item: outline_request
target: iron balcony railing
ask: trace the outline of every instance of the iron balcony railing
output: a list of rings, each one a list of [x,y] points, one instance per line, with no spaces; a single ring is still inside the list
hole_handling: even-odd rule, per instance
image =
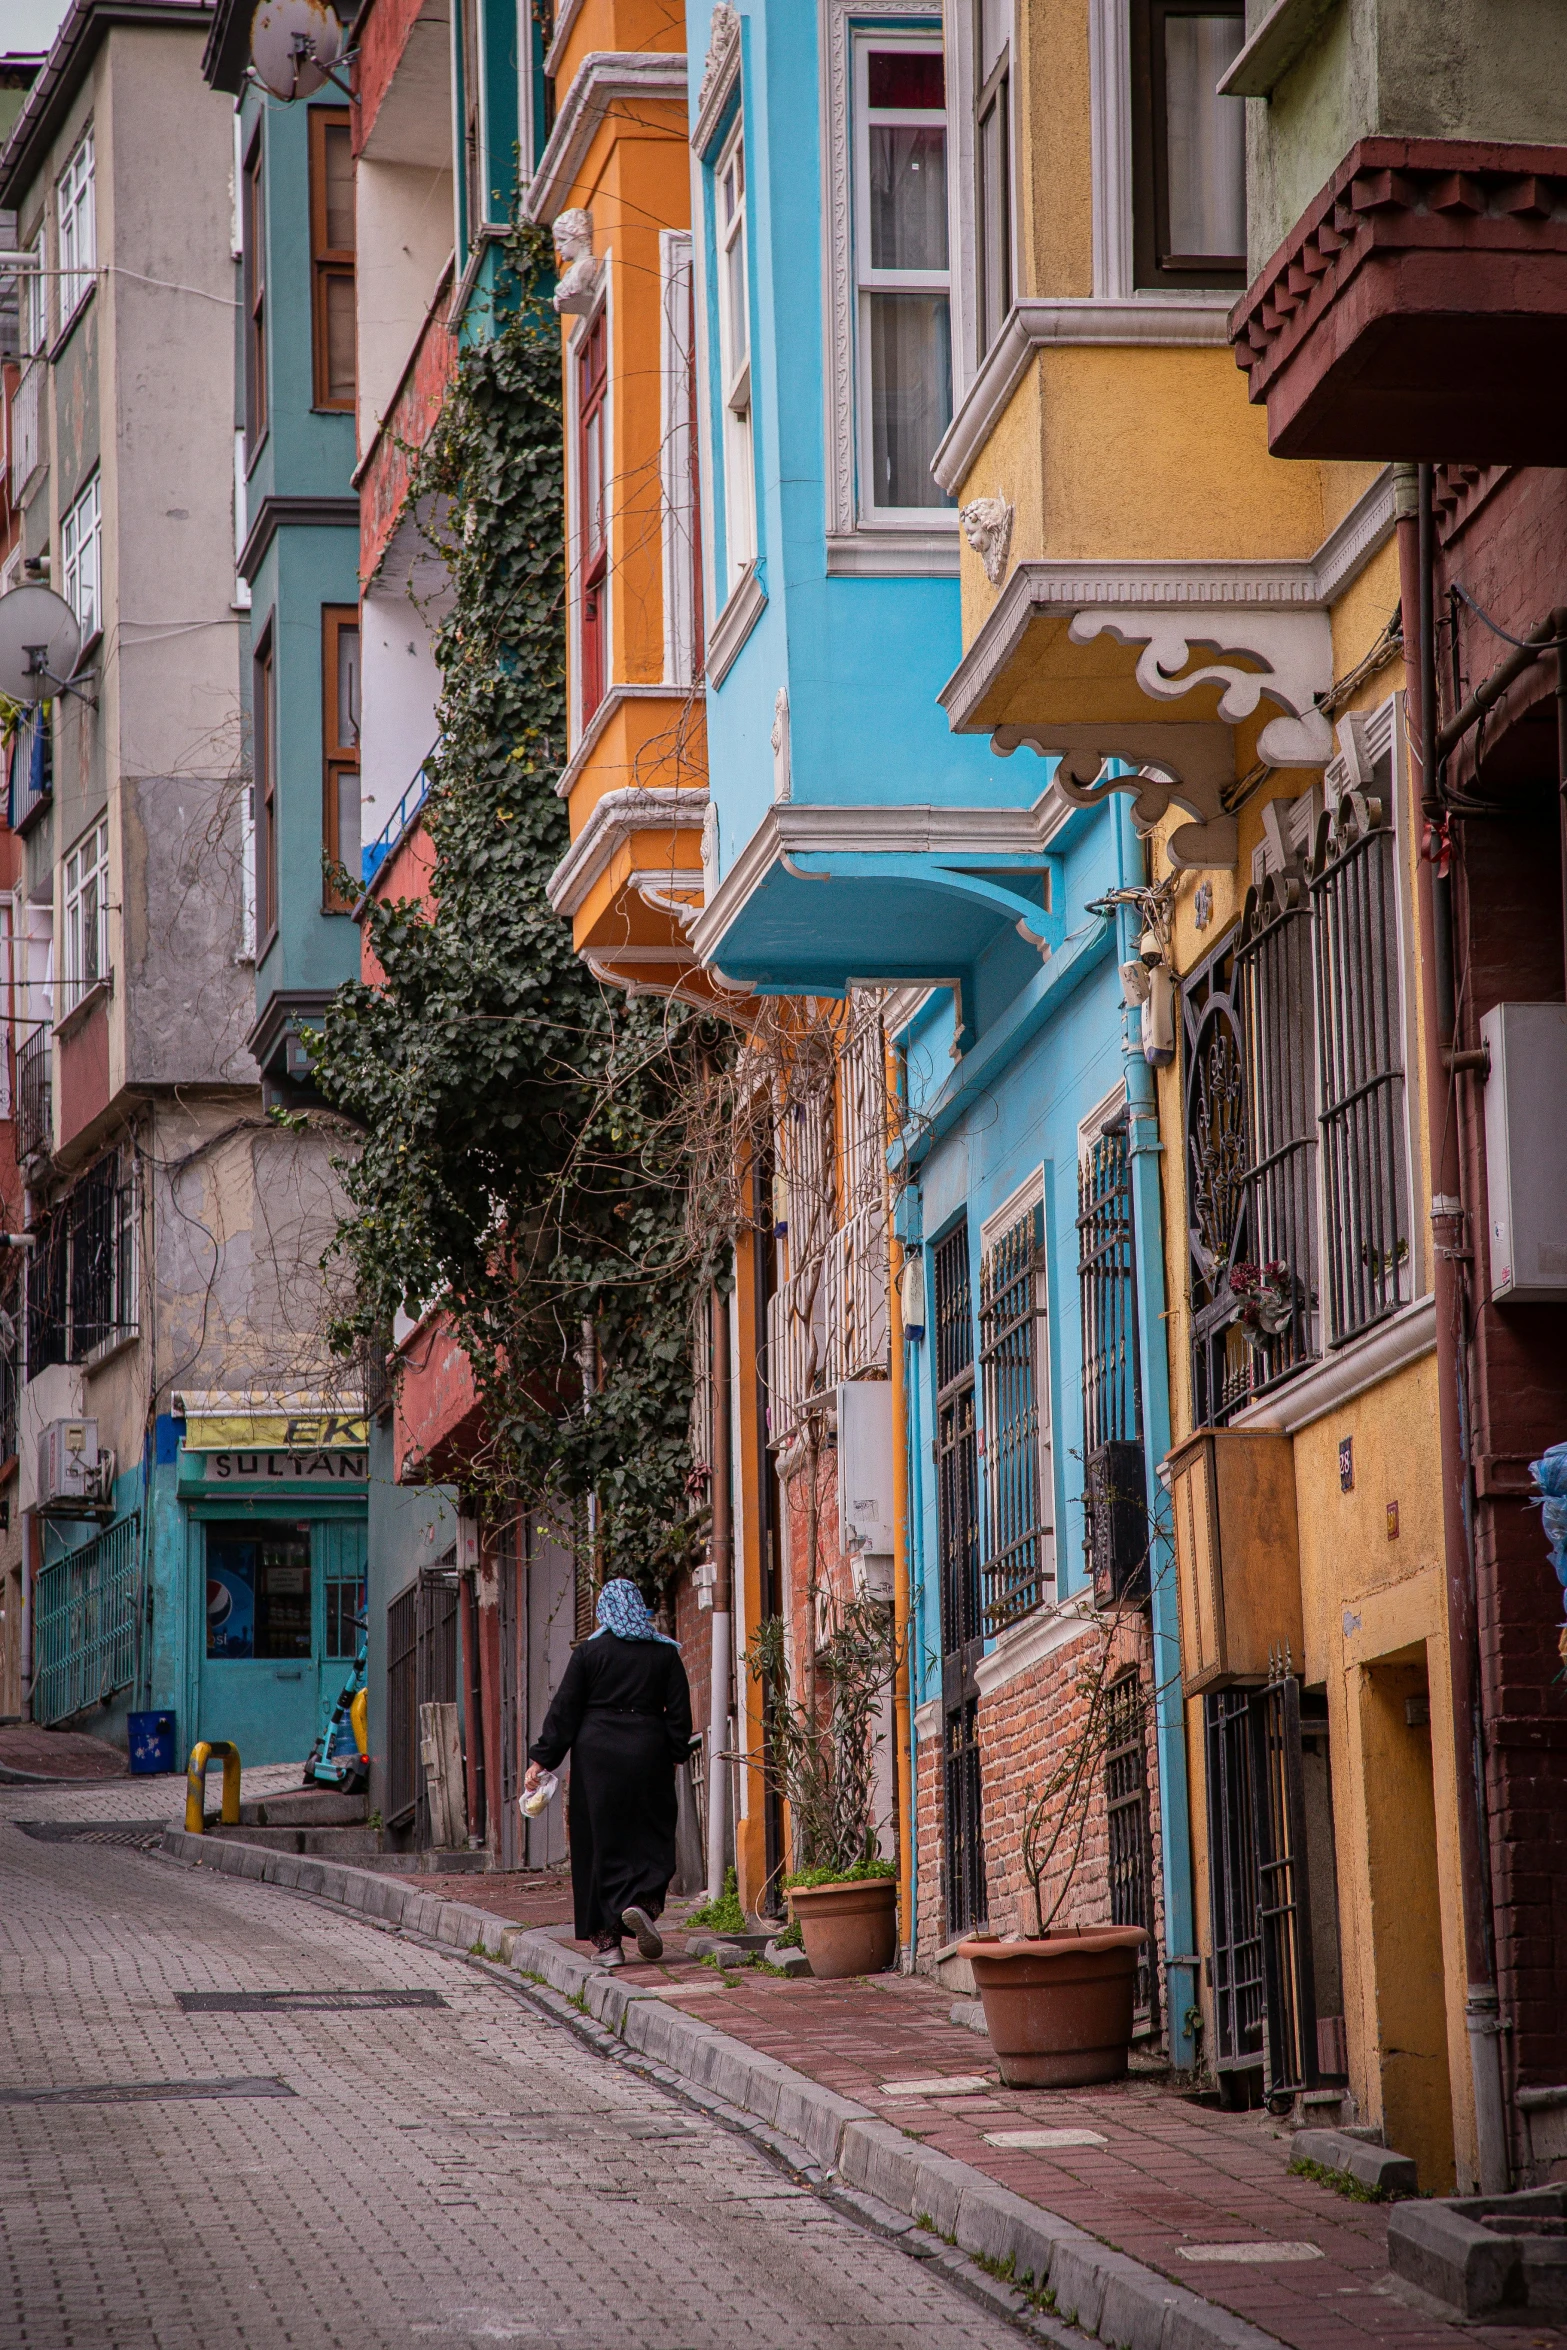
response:
[[[427,799],[430,787],[429,762],[427,757],[405,789],[386,824],[373,840],[361,848],[361,880],[363,889],[367,891],[372,887],[379,872],[402,840]]]
[[[50,1150],[52,1138],[52,1037],[48,1026],[40,1026],[17,1050],[17,1148],[20,1161]]]
[[[33,1718],[44,1726],[56,1725],[132,1684],[135,1671],[135,1638],[140,1556],[140,1516],[133,1512],[83,1547],[44,1567],[36,1580],[34,1600],[35,1675],[33,1689]]]

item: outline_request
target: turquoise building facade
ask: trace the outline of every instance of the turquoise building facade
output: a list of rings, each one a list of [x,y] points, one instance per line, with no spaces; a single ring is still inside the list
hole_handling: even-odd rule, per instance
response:
[[[1190,2063],[1191,1874],[1168,1510],[1156,1471],[1170,1432],[1157,1133],[1138,1012],[1124,1008],[1120,965],[1136,957],[1140,922],[1117,893],[1142,886],[1145,852],[1117,798],[1090,809],[1066,797],[1052,762],[952,732],[937,697],[960,661],[959,519],[929,471],[951,417],[951,211],[942,15],[935,5],[862,13],[837,0],[816,11],[755,0],[739,8],[690,6],[706,578],[709,784],[705,903],[692,937],[721,980],[763,994],[879,1000],[901,1099],[890,1183],[906,1270],[902,1279],[917,1917],[903,1935],[921,1965],[962,1981],[955,1945],[973,1924],[1030,1924],[1018,1822],[1072,1731],[1083,1672],[1099,1670],[1120,1742],[1098,1803],[1102,1834],[1062,1917],[1146,1924],[1156,1948],[1139,1985],[1141,2027]]]

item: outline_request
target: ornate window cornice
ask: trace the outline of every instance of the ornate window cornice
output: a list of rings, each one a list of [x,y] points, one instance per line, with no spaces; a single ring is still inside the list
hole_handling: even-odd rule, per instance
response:
[[[741,70],[742,36],[739,11],[726,0],[719,0],[711,15],[708,48],[689,142],[697,156],[705,156],[716,137]]]

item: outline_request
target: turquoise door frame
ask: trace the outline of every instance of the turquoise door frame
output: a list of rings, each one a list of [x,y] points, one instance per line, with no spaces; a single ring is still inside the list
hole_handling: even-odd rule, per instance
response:
[[[326,1582],[330,1573],[363,1576],[367,1551],[367,1494],[362,1486],[351,1493],[300,1486],[285,1495],[234,1489],[212,1499],[185,1500],[186,1686],[181,1732],[186,1749],[198,1739],[228,1739],[238,1746],[243,1764],[304,1762],[319,1727],[324,1686],[330,1680],[335,1698],[346,1668],[342,1660],[326,1658]],[[209,1659],[206,1653],[206,1528],[211,1524],[308,1524],[311,1536],[311,1656],[307,1659]]]

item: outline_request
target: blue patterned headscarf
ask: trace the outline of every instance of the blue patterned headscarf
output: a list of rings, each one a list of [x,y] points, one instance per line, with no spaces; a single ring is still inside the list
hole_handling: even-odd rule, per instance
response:
[[[595,1637],[606,1631],[629,1641],[662,1641],[670,1645],[679,1645],[657,1631],[643,1595],[634,1583],[625,1578],[616,1578],[605,1584],[597,1599]]]

